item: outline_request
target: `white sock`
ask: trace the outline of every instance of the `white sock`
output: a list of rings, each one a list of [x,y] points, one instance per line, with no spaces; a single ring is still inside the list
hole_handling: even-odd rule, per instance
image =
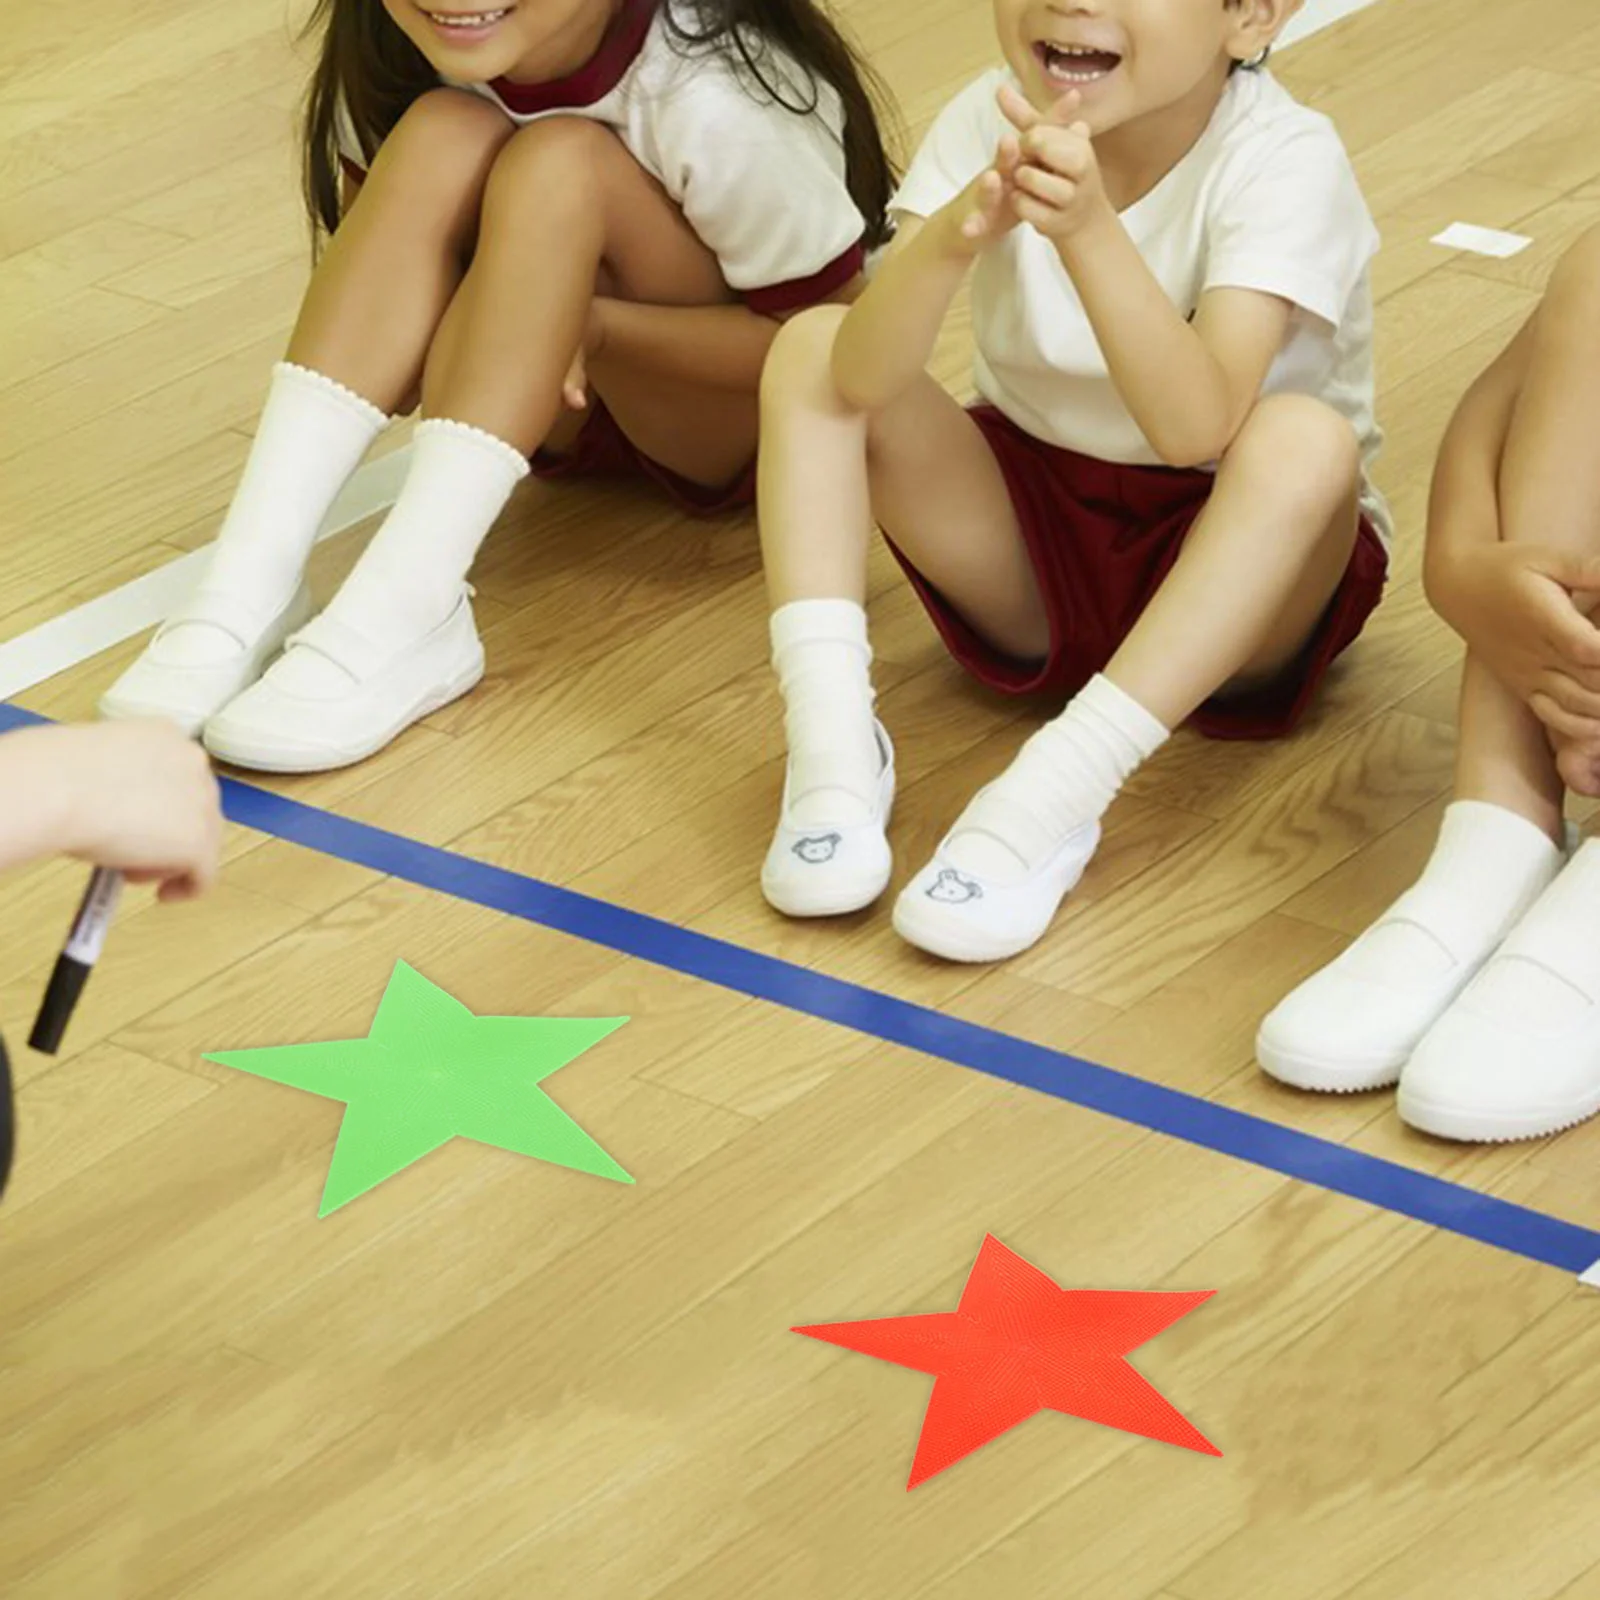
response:
[[[515,447],[476,427],[443,419],[429,419],[416,427],[411,465],[397,500],[326,613],[375,644],[398,652],[436,628],[455,608],[478,550],[518,484],[529,474],[529,462]]]
[[[1436,846],[1419,879],[1348,952],[1343,965],[1351,974],[1400,987],[1436,981],[1458,965],[1478,965],[1496,948],[1559,870],[1564,854],[1538,826],[1510,810],[1484,802],[1456,801],[1445,809]]]
[[[1031,737],[1006,772],[970,803],[955,825],[943,855],[957,868],[997,884],[1019,883],[1074,832],[1102,816],[1128,777],[1166,741],[1170,731],[1130,696],[1102,675],[1095,675],[1061,714]]]
[[[786,733],[789,757],[790,822],[802,825],[863,822],[870,816],[883,763],[874,728],[869,644],[865,611],[856,602],[840,599],[794,601],[779,608],[769,619],[772,657],[786,705]]]
[[[307,368],[284,362],[277,364],[249,457],[191,609],[197,618],[177,625],[163,641],[163,657],[175,665],[206,666],[237,656],[240,647],[233,634],[203,620],[207,595],[215,594],[249,602],[259,612],[263,628],[289,602],[299,584],[318,532],[336,496],[389,420],[383,412],[341,384]]]

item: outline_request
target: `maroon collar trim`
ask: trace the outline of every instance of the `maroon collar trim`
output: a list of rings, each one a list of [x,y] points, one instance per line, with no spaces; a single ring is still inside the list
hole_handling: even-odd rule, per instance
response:
[[[537,84],[517,84],[504,77],[493,79],[488,86],[509,112],[525,117],[562,109],[590,106],[611,92],[638,59],[662,0],[625,0],[594,56],[576,72],[564,78]]]

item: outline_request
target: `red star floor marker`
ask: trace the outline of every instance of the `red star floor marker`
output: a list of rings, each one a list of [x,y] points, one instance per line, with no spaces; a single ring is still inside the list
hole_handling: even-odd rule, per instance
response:
[[[955,1312],[800,1327],[792,1331],[936,1376],[909,1481],[908,1490],[1040,1411],[1050,1409],[1215,1456],[1222,1454],[1127,1362],[1125,1356],[1210,1298],[1213,1292],[1066,1291],[991,1236],[986,1237]]]

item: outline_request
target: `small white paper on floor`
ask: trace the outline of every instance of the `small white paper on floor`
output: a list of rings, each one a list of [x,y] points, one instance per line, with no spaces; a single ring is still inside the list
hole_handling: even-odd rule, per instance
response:
[[[1514,257],[1534,242],[1528,237],[1465,223],[1457,222],[1432,239],[1432,243],[1450,249],[1465,251],[1499,259]]]
[[[1591,1267],[1580,1276],[1580,1283],[1593,1287],[1600,1291],[1600,1261],[1596,1261]]]

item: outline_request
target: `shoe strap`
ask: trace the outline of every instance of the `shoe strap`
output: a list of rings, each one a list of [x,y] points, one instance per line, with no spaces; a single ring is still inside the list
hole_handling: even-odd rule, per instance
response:
[[[979,833],[994,839],[1025,859],[1041,864],[1060,850],[1063,841],[1055,832],[1044,825],[1031,811],[997,792],[990,784],[980,789],[939,847],[941,855],[951,840],[962,834]]]
[[[1600,1003],[1600,916],[1596,909],[1600,883],[1599,863],[1591,850],[1577,858],[1576,866],[1566,867],[1503,942],[1495,959],[1517,959],[1544,971],[1586,996],[1591,1004]]]
[[[159,627],[152,642],[157,642],[182,625],[205,624],[224,631],[246,652],[254,648],[282,614],[281,610],[263,617],[258,606],[232,592],[202,589],[197,591]]]
[[[834,752],[824,752],[808,757],[805,768],[807,781],[803,790],[794,781],[794,763],[790,760],[786,772],[784,809],[816,792],[833,789],[855,793],[860,774],[857,764]],[[873,794],[858,796],[865,802],[871,803]]]
[[[287,639],[286,650],[305,649],[319,654],[357,683],[365,683],[377,676],[392,657],[369,639],[324,612]]]
[[[806,763],[808,782],[804,790],[799,789],[793,782],[794,764],[792,759],[786,764],[783,809],[786,813],[792,804],[818,791],[833,789],[854,793],[858,773],[854,764],[836,752],[821,752],[810,757]],[[885,774],[893,764],[893,746],[881,722],[873,718],[874,739],[882,764],[874,783],[874,794],[858,796],[865,802],[872,802]]]

